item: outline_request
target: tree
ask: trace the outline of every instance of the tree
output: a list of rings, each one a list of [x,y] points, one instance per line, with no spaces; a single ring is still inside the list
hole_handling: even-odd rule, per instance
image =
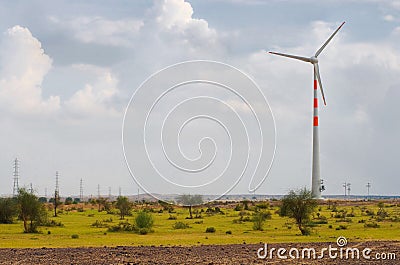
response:
[[[62,203],[60,199],[59,193],[56,189],[55,194],[55,195],[53,199],[54,211],[54,217],[57,217],[57,207],[61,205]]]
[[[68,197],[66,198],[64,203],[66,204],[64,205],[69,205],[73,203],[73,201],[72,197]]]
[[[105,211],[109,212],[111,208],[111,205],[107,198],[106,198],[101,197],[96,200],[96,201],[98,205],[98,211],[101,212],[101,211]]]
[[[182,204],[184,207],[188,207],[191,220],[193,218],[192,211],[192,207],[203,203],[203,200],[201,195],[197,195],[183,194],[184,195],[180,195],[177,199],[178,203]]]
[[[141,234],[147,234],[147,233],[152,231],[152,229],[154,222],[153,216],[149,213],[144,211],[140,211],[142,212],[139,212],[135,219],[135,224],[137,231]]]
[[[130,212],[132,208],[132,204],[128,199],[128,198],[124,196],[120,196],[117,198],[116,205],[117,209],[119,209],[120,213],[121,220],[122,218],[123,220],[125,216],[130,214]]]
[[[303,236],[304,235],[308,235],[310,232],[307,227],[307,223],[309,222],[311,214],[314,212],[317,205],[317,201],[313,197],[311,191],[304,188],[296,192],[292,190],[282,199],[282,204],[280,208],[280,216],[287,216],[291,218],[294,218],[297,225]]]
[[[6,224],[10,224],[13,223],[13,219],[16,215],[17,213],[16,208],[16,204],[15,199],[11,198],[0,198],[0,223]]]
[[[37,227],[43,223],[47,220],[47,213],[45,209],[43,204],[39,202],[38,198],[32,193],[28,192],[24,189],[20,189],[17,198],[19,213],[20,218],[23,220],[24,226],[24,233],[33,233],[37,232]]]
[[[45,197],[39,197],[39,199],[38,200],[42,203],[47,203],[47,198]]]

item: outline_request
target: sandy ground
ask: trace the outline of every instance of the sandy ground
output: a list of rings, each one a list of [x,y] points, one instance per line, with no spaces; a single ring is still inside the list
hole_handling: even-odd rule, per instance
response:
[[[58,248],[54,249],[50,248],[32,249],[0,249],[0,264],[52,264],[106,264],[110,265],[119,264],[218,264],[394,264],[400,264],[400,241],[376,241],[372,242],[366,242],[352,243],[342,248],[358,248],[360,251],[360,259],[351,259],[351,254],[349,255],[350,259],[330,258],[327,251],[323,259],[293,259],[289,257],[286,259],[279,259],[275,251],[273,259],[267,258],[263,259],[257,258],[257,250],[263,246],[263,244],[256,244],[248,245],[244,244],[230,245],[205,245],[186,247],[167,247],[157,246],[129,247],[122,246],[116,247],[90,248]],[[290,249],[295,247],[301,250],[305,248],[315,248],[318,256],[323,248],[328,248],[330,243],[318,243],[290,244],[287,243],[283,244],[274,244],[268,245],[268,249],[275,248],[286,248],[288,252]],[[393,253],[397,256],[395,260],[375,260],[375,253]],[[373,251],[368,255],[372,258],[368,260],[362,257],[362,250],[370,247]],[[331,244],[333,247],[337,247],[336,242]]]

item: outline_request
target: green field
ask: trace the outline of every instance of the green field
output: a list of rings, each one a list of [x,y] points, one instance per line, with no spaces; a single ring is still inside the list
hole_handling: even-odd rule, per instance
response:
[[[268,243],[281,242],[334,242],[338,236],[345,236],[349,242],[371,240],[400,240],[400,204],[386,202],[384,209],[388,215],[379,221],[377,203],[341,204],[340,201],[336,207],[336,211],[332,211],[332,205],[325,204],[317,207],[313,221],[318,223],[322,215],[326,217],[327,224],[315,224],[312,228],[312,235],[303,237],[292,220],[277,214],[278,206],[269,206],[267,210],[272,213],[272,218],[265,221],[264,231],[253,231],[253,222],[249,221],[238,223],[233,221],[239,219],[240,211],[233,210],[234,204],[226,206],[219,205],[224,214],[206,214],[207,207],[197,208],[200,213],[202,208],[201,218],[187,219],[188,209],[176,208],[174,213],[160,212],[162,206],[151,206],[154,219],[154,232],[142,236],[132,232],[108,232],[106,227],[99,228],[91,226],[96,220],[100,221],[105,225],[117,225],[120,221],[118,215],[98,211],[89,205],[81,212],[65,208],[57,217],[50,217],[55,221],[63,223],[63,227],[40,227],[40,233],[32,234],[23,234],[23,226],[21,221],[17,221],[13,224],[0,224],[0,248],[52,247],[105,246],[126,245],[130,246],[147,245],[163,246],[176,245],[217,244],[257,243],[264,242]],[[181,221],[188,224],[191,228],[183,229],[172,229],[176,221]],[[146,206],[138,205],[126,219],[132,222],[138,210]],[[254,212],[254,206],[250,206],[250,210],[242,211],[242,215],[248,216],[250,221]],[[205,233],[207,226],[216,228],[216,233]],[[378,227],[368,227],[364,224],[376,223]],[[177,220],[168,220],[170,214],[176,216]],[[346,217],[339,217],[347,210]],[[78,235],[78,238],[72,238],[71,235]],[[108,223],[102,221],[108,219]],[[229,230],[232,234],[226,234]]]

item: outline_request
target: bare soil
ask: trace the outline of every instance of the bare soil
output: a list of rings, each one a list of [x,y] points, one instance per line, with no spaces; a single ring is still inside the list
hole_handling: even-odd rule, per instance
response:
[[[257,258],[257,250],[265,245],[260,244],[212,245],[203,245],[186,247],[174,246],[170,247],[156,246],[148,246],[128,247],[124,246],[96,248],[52,248],[30,249],[0,249],[0,264],[69,264],[83,264],[81,265],[103,264],[111,265],[128,264],[213,264],[312,264],[400,264],[400,241],[375,241],[371,242],[364,242],[352,243],[342,248],[358,248],[360,251],[360,259],[349,259],[341,258],[331,259],[326,251],[324,259],[293,259],[289,257],[287,260],[278,258],[275,250],[273,259],[267,258],[263,259]],[[295,244],[285,243],[268,245],[268,249],[275,248],[285,248],[289,251],[293,247],[297,247],[300,251],[305,248],[315,248],[318,256],[322,248],[327,248],[330,244],[334,247],[337,247],[336,242],[332,243],[297,243]],[[395,260],[375,260],[375,253],[393,253],[397,256]],[[372,248],[371,259],[369,260],[363,258],[361,252],[365,248]]]

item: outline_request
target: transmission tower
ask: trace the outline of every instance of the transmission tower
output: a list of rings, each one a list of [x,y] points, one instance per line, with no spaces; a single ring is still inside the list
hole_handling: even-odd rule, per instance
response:
[[[366,186],[367,188],[367,199],[370,200],[370,192],[371,184],[369,181]]]
[[[55,192],[57,195],[58,197],[59,193],[59,173],[60,172],[56,171],[56,181]]]
[[[54,216],[57,217],[57,206],[58,206],[60,202],[59,189],[59,174],[57,170],[56,173],[56,183],[54,197]]]
[[[14,164],[13,181],[13,197],[17,196],[19,189],[19,160],[16,158],[15,157]]]
[[[98,194],[98,198],[100,198],[100,184],[98,184],[97,188]]]
[[[122,194],[122,190],[120,186],[119,188],[119,196],[120,198]]]
[[[111,192],[111,187],[109,187],[109,192],[108,197],[110,201],[111,199],[111,195],[112,197]]]
[[[33,187],[31,182],[30,185],[30,193],[33,194]]]
[[[83,199],[83,181],[81,177],[80,182],[80,200],[82,203]]]
[[[351,184],[352,183],[347,183],[347,193],[350,198]]]

